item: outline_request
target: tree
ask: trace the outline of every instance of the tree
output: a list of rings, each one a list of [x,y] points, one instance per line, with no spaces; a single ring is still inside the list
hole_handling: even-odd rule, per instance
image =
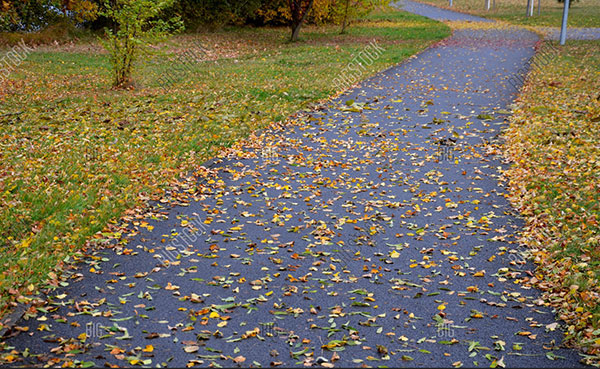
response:
[[[97,15],[97,4],[92,0],[0,0],[0,30],[11,31],[37,31],[65,19],[72,23],[80,23],[95,19]]]
[[[342,34],[344,34],[346,29],[348,18],[348,13],[350,2],[350,0],[345,0],[344,12],[342,24],[342,28],[340,32]]]
[[[114,29],[106,29],[106,39],[99,40],[110,54],[110,60],[113,70],[113,87],[129,87],[132,82],[132,71],[134,63],[143,51],[150,51],[149,46],[164,41],[173,34],[183,30],[183,25],[180,18],[175,16],[165,20],[158,18],[162,10],[172,5],[174,0],[104,0],[104,10],[100,13],[114,22]]]
[[[385,6],[389,4],[391,0],[346,0],[338,1],[332,0],[334,3],[333,9],[335,14],[336,21],[342,25],[341,34],[345,33],[347,27],[352,20],[360,16],[368,14],[371,11],[378,6]]]
[[[0,26],[2,26],[2,30],[13,31],[29,31],[38,30],[47,26],[52,19],[57,17],[57,14],[50,11],[50,7],[56,3],[50,0],[12,1],[0,0]]]
[[[288,0],[289,8],[290,8],[291,20],[290,24],[292,33],[290,39],[292,42],[297,41],[299,33],[301,27],[312,7],[314,0]]]
[[[79,23],[86,21],[96,20],[97,15],[98,7],[96,3],[88,0],[61,0],[61,9],[65,17],[70,17],[74,22]]]
[[[164,13],[181,15],[185,25],[186,29],[196,30],[203,29],[215,29],[227,24],[237,24],[244,23],[248,17],[251,17],[262,4],[264,0],[178,0]]]

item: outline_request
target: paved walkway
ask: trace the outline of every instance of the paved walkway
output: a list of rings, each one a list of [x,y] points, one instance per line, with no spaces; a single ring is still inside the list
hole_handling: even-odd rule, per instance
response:
[[[327,365],[344,366],[468,366],[571,367],[578,366],[578,353],[560,347],[562,335],[552,312],[539,301],[540,293],[515,282],[532,278],[532,266],[521,261],[513,234],[522,225],[504,198],[505,189],[498,184],[498,168],[503,167],[497,140],[508,107],[517,92],[506,82],[533,54],[536,35],[518,30],[457,30],[454,35],[399,66],[384,71],[320,110],[311,111],[303,123],[265,134],[265,148],[236,153],[211,163],[215,174],[188,205],[168,210],[168,220],[136,224],[140,233],[124,248],[100,252],[96,261],[89,260],[68,286],[55,292],[47,313],[17,324],[29,329],[8,339],[20,359],[27,348],[26,363],[41,364],[53,358],[93,362],[97,365],[159,365],[284,366]]]
[[[398,0],[395,5],[408,12],[424,16],[441,21],[459,21],[482,22],[494,22],[494,20],[453,11],[409,0]],[[569,27],[567,33],[567,39],[572,40],[595,40],[600,39],[600,28],[577,28]],[[560,28],[556,27],[540,27],[539,29],[546,34],[546,39],[553,40],[559,40],[560,32]]]
[[[440,21],[460,21],[483,22],[495,22],[493,20],[471,15],[465,13],[457,12],[409,0],[399,0],[394,5],[399,7],[406,11]]]
[[[600,28],[567,28],[567,40],[596,40],[600,39]],[[542,27],[541,29],[546,35],[546,39],[553,40],[559,40],[560,36],[560,28],[552,27]]]

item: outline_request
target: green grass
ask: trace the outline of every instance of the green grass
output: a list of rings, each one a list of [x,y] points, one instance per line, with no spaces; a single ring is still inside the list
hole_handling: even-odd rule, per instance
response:
[[[336,92],[332,80],[374,37],[386,50],[369,68],[362,78],[397,63],[451,33],[448,26],[416,16],[391,10],[375,13],[352,26],[346,35],[339,35],[338,26],[304,27],[300,43],[288,43],[288,28],[230,28],[211,34],[189,34],[176,37],[170,47],[170,53],[139,64],[135,77],[136,87],[133,91],[110,90],[111,75],[107,55],[94,43],[41,47],[29,57],[0,89],[0,248],[0,314],[21,295],[33,295],[67,256],[75,254],[89,240],[93,244],[119,235],[116,228],[107,228],[107,224],[115,224],[126,211],[161,196],[165,188],[182,174],[197,167],[220,150],[249,135],[251,131],[262,128]],[[192,64],[191,71],[182,72],[177,83],[166,90],[160,87],[159,77],[176,65],[171,56],[185,50],[199,40],[210,50],[208,60]]]
[[[516,24],[533,26],[560,27],[562,18],[563,8],[563,4],[555,0],[541,0],[541,14],[537,16],[537,5],[538,1],[534,0],[535,4],[534,13],[534,17],[525,17],[527,0],[496,0],[496,9],[485,10],[485,0],[457,0],[453,2],[453,10],[470,13],[476,15],[505,21]],[[571,27],[600,27],[600,3],[596,0],[580,0],[572,2],[569,12],[568,25]],[[449,0],[419,0],[423,2],[448,8]]]
[[[534,69],[519,99],[519,106],[506,133],[506,152],[515,164],[507,173],[510,183],[512,201],[525,217],[527,223],[522,241],[531,247],[539,267],[536,273],[537,284],[545,293],[545,300],[556,309],[559,315],[567,324],[567,338],[584,349],[590,363],[600,364],[600,251],[600,131],[598,127],[600,120],[600,41],[571,41],[541,69]]]

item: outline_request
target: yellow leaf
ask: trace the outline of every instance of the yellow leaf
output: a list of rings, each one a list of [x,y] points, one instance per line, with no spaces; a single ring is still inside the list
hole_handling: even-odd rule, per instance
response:
[[[238,364],[241,363],[242,363],[247,359],[243,356],[238,356],[234,358],[233,357],[233,361]]]

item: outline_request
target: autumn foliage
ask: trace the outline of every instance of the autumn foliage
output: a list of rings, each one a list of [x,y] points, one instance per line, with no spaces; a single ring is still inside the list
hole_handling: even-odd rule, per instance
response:
[[[557,309],[560,317],[568,323],[567,337],[569,341],[583,347],[591,360],[600,356],[600,252],[600,132],[598,128],[600,121],[600,44],[596,41],[581,43],[572,43],[547,66],[533,71],[519,99],[519,106],[506,133],[506,153],[515,164],[506,173],[509,179],[512,202],[526,218],[527,222],[521,241],[529,246],[539,268],[534,278],[528,281],[545,291],[545,302]]]
[[[79,23],[96,19],[98,10],[98,5],[97,1],[91,0],[31,0],[27,1],[7,0],[2,0],[0,3],[0,30],[11,31],[31,31],[38,30],[58,21],[61,18],[69,19],[75,23]]]
[[[165,21],[157,17],[161,11],[172,4],[173,0],[164,1],[144,0],[120,0],[112,2],[105,0],[103,14],[114,22],[114,29],[106,28],[106,39],[100,39],[103,46],[109,51],[113,72],[113,87],[125,87],[131,84],[131,77],[134,64],[144,50],[148,50],[150,45],[164,42],[170,35],[183,29],[183,25],[178,17],[173,17]]]

